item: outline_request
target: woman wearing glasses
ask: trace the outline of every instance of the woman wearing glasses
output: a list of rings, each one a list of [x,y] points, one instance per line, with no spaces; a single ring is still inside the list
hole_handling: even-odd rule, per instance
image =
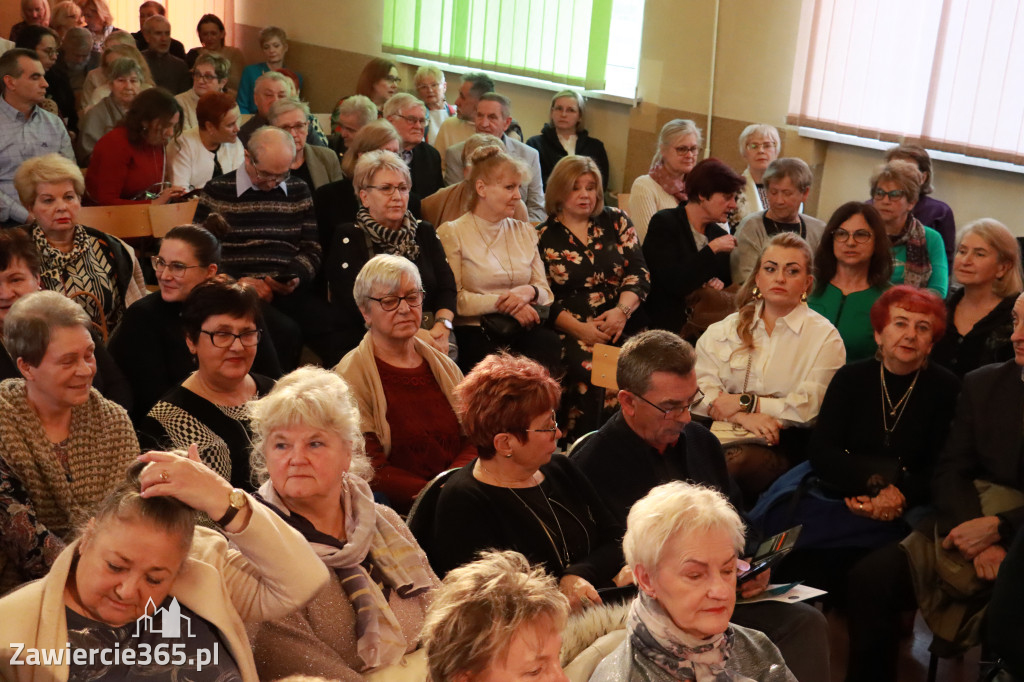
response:
[[[388,59],[378,57],[369,61],[360,74],[357,82],[355,94],[367,97],[376,105],[380,117],[385,102],[393,95],[397,93],[402,80],[399,76],[398,68],[396,63]],[[332,115],[332,132],[340,133],[340,125],[338,119],[338,108],[348,97],[339,100]]]
[[[875,302],[890,285],[892,263],[889,242],[881,216],[872,205],[858,202],[847,202],[834,212],[825,228],[815,256],[815,286],[807,301],[809,307],[823,316],[837,328],[845,344],[847,364],[873,357],[877,346],[868,313]]]
[[[418,493],[436,475],[450,468],[465,466],[477,453],[463,435],[454,410],[453,388],[462,380],[462,374],[452,360],[425,340],[420,328],[425,296],[419,270],[409,259],[382,253],[373,257],[361,268],[353,286],[353,296],[368,329],[358,347],[347,354],[335,369],[351,387],[358,409],[367,452],[375,472],[370,487],[386,496],[389,506],[406,515]]]
[[[595,589],[631,582],[625,575],[621,541],[623,531],[585,477],[565,456],[551,457],[561,434],[554,416],[562,390],[541,365],[525,357],[503,354],[487,356],[455,389],[457,411],[468,438],[477,448],[478,458],[452,475],[442,488],[436,505],[433,538],[419,538],[438,575],[474,560],[482,549],[514,550],[524,554],[531,564],[540,564],[559,580],[559,587],[575,611],[602,601]]]
[[[658,146],[647,174],[637,177],[632,185],[629,203],[629,213],[641,243],[645,240],[651,218],[660,210],[673,208],[686,202],[685,177],[697,164],[702,140],[701,131],[692,120],[674,119],[664,125],[659,133]]]
[[[217,214],[211,214],[202,225],[182,225],[171,229],[161,242],[159,254],[151,259],[160,289],[129,307],[119,328],[110,340],[109,349],[131,384],[134,397],[133,418],[144,418],[159,398],[188,376],[195,368],[194,358],[186,343],[181,315],[184,302],[195,287],[217,274],[221,256],[219,237],[228,230],[227,223]],[[257,373],[277,379],[282,373],[275,347],[269,335],[263,335],[259,342],[253,367]]]
[[[310,114],[308,105],[295,98],[279,99],[271,105],[267,113],[267,118],[270,125],[280,128],[289,134],[295,143],[296,155],[290,169],[292,175],[305,181],[312,193],[324,185],[343,179],[338,153],[326,147],[307,144],[308,130],[308,122]]]
[[[182,109],[183,130],[188,130],[198,125],[196,110],[197,105],[201,97],[207,94],[224,92],[226,87],[231,64],[225,57],[215,54],[206,53],[198,56],[192,69],[192,77],[193,87],[175,97]]]
[[[602,194],[607,188],[609,177],[609,162],[603,143],[596,138],[590,137],[584,126],[584,118],[586,107],[585,101],[579,93],[573,90],[563,90],[554,95],[551,102],[549,122],[545,123],[540,134],[529,138],[526,143],[539,151],[543,184],[547,187],[548,179],[559,160],[572,155],[583,156],[592,158],[600,172],[603,182],[601,186]]]
[[[355,348],[365,336],[364,317],[353,295],[353,283],[362,266],[375,254],[401,255],[416,264],[425,293],[422,308],[427,341],[441,353],[449,353],[449,339],[456,303],[455,280],[433,226],[424,221],[417,221],[408,208],[412,178],[405,163],[392,151],[377,150],[361,154],[354,168],[353,182],[360,205],[354,222],[342,224],[334,232],[325,260],[324,271],[327,275],[330,302],[338,310],[344,338],[343,353]]]
[[[739,137],[739,151],[748,164],[741,175],[747,181],[744,189],[738,196],[736,209],[729,220],[733,233],[747,215],[763,212],[769,208],[766,186],[763,181],[763,176],[771,162],[778,158],[781,150],[781,140],[778,130],[773,126],[766,124],[751,124],[744,129]]]
[[[908,161],[894,160],[880,167],[872,177],[870,182],[873,204],[880,214],[891,245],[893,264],[892,283],[931,289],[944,298],[948,290],[949,269],[942,237],[938,232],[922,224],[912,213],[920,195],[922,177],[916,166]]]
[[[247,403],[267,393],[273,386],[273,380],[251,372],[261,335],[260,300],[254,289],[240,284],[226,275],[218,275],[195,286],[180,311],[186,346],[194,358],[197,369],[161,397],[137,427],[144,449],[187,450],[192,443],[198,444],[200,460],[230,482],[233,487],[251,492],[255,490],[249,465],[252,437]]]

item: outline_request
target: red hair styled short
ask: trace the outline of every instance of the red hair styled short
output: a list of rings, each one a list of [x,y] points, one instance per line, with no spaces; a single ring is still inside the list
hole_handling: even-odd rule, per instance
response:
[[[942,337],[946,329],[947,317],[946,307],[943,301],[937,294],[930,290],[917,288],[906,285],[896,285],[885,291],[873,305],[870,311],[870,321],[875,332],[880,333],[890,321],[890,309],[894,305],[911,312],[930,315],[933,319],[933,342],[938,342]]]

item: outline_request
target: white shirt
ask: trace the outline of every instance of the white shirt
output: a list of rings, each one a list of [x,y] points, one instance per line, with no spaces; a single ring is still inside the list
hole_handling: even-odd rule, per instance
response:
[[[479,315],[495,312],[498,299],[513,287],[530,284],[538,288],[538,305],[550,304],[553,299],[538,248],[538,232],[530,223],[507,218],[497,223],[491,223],[468,212],[457,220],[445,223],[437,231],[455,279],[457,288],[457,314],[455,323],[479,325]]]
[[[739,313],[733,313],[723,320],[710,326],[698,341],[696,369],[698,386],[706,397],[693,412],[707,416],[711,405],[721,393],[742,394],[749,360],[750,369],[745,391],[759,395],[759,411],[780,420],[784,426],[809,426],[817,416],[828,385],[836,371],[845,364],[846,356],[845,346],[836,328],[823,316],[801,304],[786,316],[777,320],[772,335],[768,335],[760,315],[762,304],[758,304],[754,318],[753,335],[754,347],[752,355],[743,347],[737,331]]]
[[[645,240],[649,223],[654,214],[663,209],[675,208],[679,205],[679,201],[667,192],[649,175],[645,174],[637,177],[632,185],[629,200],[629,215],[633,222],[634,228],[641,243]]]
[[[183,133],[176,142],[168,145],[168,151],[170,158],[171,176],[173,184],[185,187],[201,188],[212,178],[214,170],[214,156],[202,143],[198,128],[191,128]],[[240,167],[244,160],[244,148],[239,140],[234,143],[220,145],[216,155],[224,174],[228,173]]]
[[[450,117],[447,106],[443,106],[442,108],[434,110],[428,110],[427,114],[430,120],[430,124],[427,130],[427,141],[429,145],[434,145],[436,139],[441,126],[446,119]]]

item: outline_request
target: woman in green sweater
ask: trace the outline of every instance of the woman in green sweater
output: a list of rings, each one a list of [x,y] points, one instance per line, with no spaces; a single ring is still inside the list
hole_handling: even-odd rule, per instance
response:
[[[877,347],[868,314],[873,304],[890,285],[893,267],[889,241],[882,218],[872,205],[858,202],[847,202],[835,211],[826,226],[814,259],[815,267],[815,287],[808,299],[809,307],[827,318],[838,330],[846,347],[847,363],[871,357]]]

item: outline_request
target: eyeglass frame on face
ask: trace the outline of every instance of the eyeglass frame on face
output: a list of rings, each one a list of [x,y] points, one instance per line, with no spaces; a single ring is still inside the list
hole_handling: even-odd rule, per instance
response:
[[[248,159],[256,173],[257,179],[259,181],[267,181],[275,179],[274,186],[280,185],[282,182],[286,182],[290,178],[291,174],[290,169],[281,175],[270,174],[257,167],[258,161],[254,154],[248,153]]]
[[[184,277],[188,269],[204,267],[201,265],[186,265],[176,261],[168,262],[158,255],[154,255],[150,258],[153,269],[157,274],[166,268],[170,271],[171,278],[180,279]]]
[[[392,84],[399,85],[402,81],[401,77],[388,75],[382,78]]]
[[[745,145],[748,150],[756,152],[762,149],[766,151],[770,151],[778,147],[774,141],[767,141],[762,143],[753,142],[749,142]]]
[[[557,432],[559,428],[556,416],[552,411],[552,417],[553,425],[551,428],[541,429],[529,429],[531,428],[522,429],[522,431],[529,433],[549,433],[553,434]]]
[[[673,147],[671,149],[682,156],[690,155],[695,156],[699,155],[700,148],[699,144],[694,146],[684,147]]]
[[[402,119],[407,123],[414,126],[416,125],[425,126],[428,120],[426,117],[420,118],[413,116],[407,116],[397,113],[392,115]]]
[[[34,50],[38,53],[42,53],[48,56],[54,58],[58,56],[60,52],[58,48],[45,48],[41,49]]]
[[[907,196],[907,191],[903,189],[898,189],[886,191],[877,187],[872,190],[872,199],[879,200],[886,197],[890,200],[894,201]]]
[[[415,86],[417,90],[425,90],[430,91],[439,89],[441,86],[441,84],[435,81],[433,84],[429,84],[421,82]]]
[[[390,197],[394,195],[396,191],[404,195],[408,195],[411,191],[411,187],[403,184],[404,185],[367,185],[362,189],[367,190],[375,190],[380,192],[386,196]]]
[[[698,388],[695,394],[685,406],[669,409],[667,410],[643,397],[641,394],[630,392],[631,394],[662,413],[664,419],[677,419],[692,411],[705,397],[701,389]]]
[[[192,75],[193,79],[199,78],[205,82],[215,82],[222,79],[218,77],[216,73],[211,74],[205,73],[200,72],[196,70],[193,70]]]
[[[874,235],[870,230],[857,230],[852,233],[842,228],[837,228],[833,233],[833,240],[837,243],[847,243],[852,237],[854,244],[863,244],[869,242]],[[841,234],[846,237],[840,237]],[[858,238],[859,234],[862,238]]]
[[[275,126],[291,134],[295,132],[303,131],[308,130],[308,125],[309,125],[307,121],[303,121],[287,126],[283,125]]]
[[[368,297],[369,300],[376,301],[384,312],[392,312],[398,309],[403,301],[411,308],[420,308],[425,298],[425,290],[419,290],[405,296],[390,295],[381,297]],[[389,307],[390,304],[385,304],[385,300],[394,299],[394,305]],[[419,298],[419,300],[414,302],[411,298]]]
[[[210,337],[211,343],[214,347],[225,349],[230,348],[234,343],[236,339],[240,342],[243,347],[250,348],[258,345],[262,335],[262,330],[258,329],[245,331],[240,334],[235,334],[231,332],[222,330],[209,331],[201,329],[200,334],[206,334]],[[228,337],[232,337],[226,345],[220,345],[216,339],[220,339],[224,340]],[[247,343],[243,337],[255,338],[254,343]]]

